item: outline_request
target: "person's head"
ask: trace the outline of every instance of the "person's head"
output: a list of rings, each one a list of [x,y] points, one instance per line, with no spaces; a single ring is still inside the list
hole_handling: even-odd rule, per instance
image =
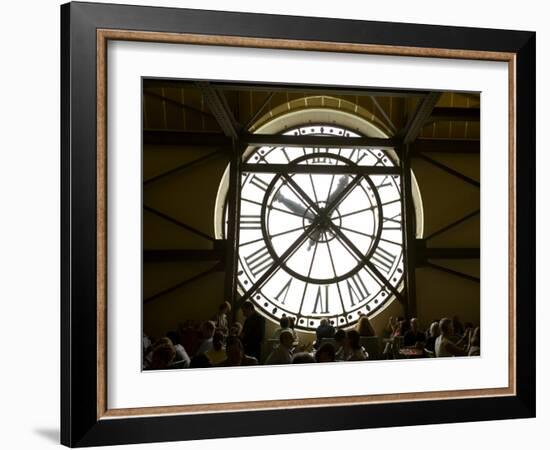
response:
[[[289,328],[290,326],[290,321],[288,316],[282,316],[279,321],[280,327],[283,329]]]
[[[217,330],[218,331],[215,331],[212,338],[213,340],[213,346],[214,350],[218,351],[222,350],[224,342],[224,335],[221,331]]]
[[[243,303],[241,308],[245,317],[249,317],[255,312],[255,308],[253,303],[252,302],[247,300]]]
[[[190,368],[205,368],[212,367],[211,361],[209,359],[204,353],[202,353],[193,357],[190,362]]]
[[[220,314],[227,314],[231,312],[231,305],[227,300],[219,305],[218,310]]]
[[[202,323],[201,328],[201,333],[203,338],[206,339],[212,338],[213,335],[215,330],[215,324],[211,321],[206,321]]]
[[[356,330],[349,330],[346,335],[348,344],[351,349],[358,349],[361,347],[360,342],[360,335],[358,331]]]
[[[296,328],[295,327],[295,322],[296,318],[294,317],[289,317],[289,327],[292,329]]]
[[[232,365],[241,365],[244,354],[243,346],[241,341],[239,337],[233,336],[229,336],[226,341],[226,350],[227,358],[231,366]]]
[[[165,338],[168,342],[165,341],[160,344],[156,345],[152,355],[151,369],[163,369],[167,368],[176,356],[176,351],[174,347],[167,337]]]
[[[439,327],[441,335],[448,337],[453,335],[454,331],[453,325],[453,321],[446,317],[441,319],[439,323]]]
[[[283,330],[280,334],[279,338],[280,342],[280,345],[288,349],[290,349],[293,347],[294,337],[291,331],[289,330]]]
[[[242,331],[242,325],[238,322],[236,322],[232,324],[229,330],[229,336],[240,336],[240,335]]]
[[[179,344],[179,337],[177,332],[173,331],[169,331],[166,336],[166,337],[170,339],[171,342],[175,345]]]
[[[406,319],[404,319],[399,322],[400,331],[401,335],[403,335],[411,329],[410,321]]]
[[[343,345],[346,337],[346,333],[344,329],[338,329],[335,334],[334,337],[336,343],[340,345]]]
[[[431,337],[438,337],[440,333],[439,324],[439,322],[438,321],[434,321],[430,326],[429,333]]]
[[[414,317],[410,319],[410,328],[412,332],[418,332],[418,319],[415,317]]]
[[[314,363],[316,362],[314,357],[309,353],[305,352],[299,352],[294,355],[292,359],[292,363],[295,364],[301,364]]]
[[[327,342],[327,343],[322,344],[315,354],[315,358],[317,362],[321,363],[326,362],[335,362],[335,350],[332,344]]]
[[[173,345],[172,341],[168,337],[164,336],[166,337],[159,338],[157,341],[156,340],[153,346],[153,351],[158,347],[164,345]]]
[[[374,330],[371,324],[369,319],[366,315],[362,315],[359,319],[356,326],[356,329],[360,336],[373,336],[375,335]]]
[[[329,325],[329,323],[328,319],[321,319],[320,323],[320,327],[321,326],[325,327]]]

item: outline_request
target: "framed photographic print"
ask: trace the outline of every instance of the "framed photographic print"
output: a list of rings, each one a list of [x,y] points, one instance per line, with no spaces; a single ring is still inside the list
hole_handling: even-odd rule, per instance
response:
[[[62,7],[62,183],[62,443],[71,447],[529,417],[535,416],[535,34],[531,32],[70,2]]]

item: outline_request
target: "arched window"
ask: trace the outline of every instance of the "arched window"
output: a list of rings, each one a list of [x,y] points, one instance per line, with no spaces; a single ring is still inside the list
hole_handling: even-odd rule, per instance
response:
[[[351,128],[349,119],[345,125],[324,122],[295,124],[280,133],[280,145],[251,146],[244,152],[241,165],[238,220],[236,235],[238,239],[237,265],[238,301],[252,300],[263,314],[275,320],[285,315],[294,318],[296,327],[304,331],[313,331],[324,318],[335,326],[344,327],[352,325],[364,314],[372,316],[390,302],[402,296],[404,284],[403,206],[398,158],[392,149],[363,145],[353,146],[341,141],[342,147],[327,146],[327,139],[352,138],[364,143],[358,127]],[[219,193],[219,203],[226,205],[227,187]],[[218,223],[221,234],[225,235],[224,227]]]

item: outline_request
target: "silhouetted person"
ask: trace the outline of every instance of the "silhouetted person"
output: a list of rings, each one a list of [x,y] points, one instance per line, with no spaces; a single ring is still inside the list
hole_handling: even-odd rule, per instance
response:
[[[404,335],[404,345],[405,347],[409,346],[413,346],[417,344],[417,343],[421,343],[425,342],[426,338],[425,334],[419,330],[418,326],[418,322],[417,318],[410,318],[410,328]]]
[[[265,362],[266,365],[285,364],[289,364],[292,362],[294,337],[290,329],[286,329],[280,332],[279,339],[280,343],[278,347],[274,349],[271,353],[267,358]]]
[[[335,351],[334,346],[330,343],[323,343],[317,351],[315,355],[315,360],[320,363],[327,362],[335,362]]]
[[[335,328],[331,325],[327,319],[322,319],[319,325],[316,330],[316,342],[314,347],[318,349],[321,345],[322,338],[333,338],[335,334]]]
[[[242,310],[245,317],[246,318],[244,323],[241,336],[245,354],[254,357],[260,362],[262,341],[263,341],[265,332],[265,319],[256,311],[253,303],[249,301],[245,301],[242,306]]]
[[[226,349],[227,359],[218,365],[221,366],[242,366],[257,365],[258,361],[256,358],[246,355],[243,350],[243,345],[241,341],[238,337],[232,336],[228,336],[226,343]]]

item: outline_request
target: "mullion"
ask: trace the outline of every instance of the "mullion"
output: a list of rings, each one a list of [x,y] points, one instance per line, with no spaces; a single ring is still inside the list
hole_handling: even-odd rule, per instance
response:
[[[293,179],[287,174],[282,175],[287,181],[289,185],[293,187],[293,189],[298,196],[298,197],[302,197],[301,199],[304,204],[308,207],[310,207],[315,210],[316,213],[319,214],[321,213],[320,209],[317,204],[313,202],[313,201]]]
[[[400,199],[397,199],[382,203],[379,205],[373,205],[369,207],[352,212],[340,215],[339,217],[342,218],[357,214],[363,212],[375,209],[379,206],[385,206],[399,201],[402,199],[398,198]]]
[[[269,235],[269,238],[279,237],[280,236],[299,230],[303,228],[303,226],[300,226],[293,229],[282,232],[277,233],[273,235]],[[262,237],[252,241],[248,241],[238,245],[241,247],[264,240],[264,238]]]
[[[352,181],[347,185],[331,203],[330,205],[326,205],[325,210],[326,214],[329,216],[333,209],[337,207],[340,203],[357,185],[361,181],[362,175],[356,175]]]
[[[368,237],[372,239],[374,239],[374,235],[354,230],[343,226],[339,226],[339,228],[344,230]],[[393,244],[400,246],[402,246],[403,245],[399,243],[385,238],[380,237],[379,240],[380,240]]]
[[[303,216],[299,214],[270,205],[267,205],[268,208],[278,211],[288,214],[296,216],[302,218]],[[262,203],[252,200],[244,198],[241,198],[241,200],[261,206],[262,206]]]
[[[312,187],[315,200],[316,203],[320,203],[319,202],[316,191],[314,181],[313,183],[313,178],[310,172],[309,177]]]
[[[335,174],[332,174],[331,181],[328,192],[326,202],[324,203],[328,204],[332,190],[333,182],[334,184]],[[342,149],[340,147],[338,151],[338,156],[342,155],[341,154]],[[336,164],[337,166],[339,161],[337,159]]]
[[[273,265],[269,268],[263,274],[243,295],[240,300],[241,304],[246,300],[265,283],[278,268],[299,248],[318,224],[318,218],[308,226],[308,227],[287,249],[277,260],[275,260]]]
[[[318,246],[318,241],[316,241],[315,244],[314,251],[312,256],[307,278],[309,279],[311,274]],[[302,309],[305,298],[306,293],[309,282],[305,282],[305,284],[303,292],[299,310],[298,311],[298,315],[301,316]]]
[[[360,259],[381,282],[399,299],[402,300],[402,295],[378,270],[362,253],[345,235],[342,231],[331,222],[331,227],[335,232],[346,244]]]
[[[335,267],[334,261],[331,250],[329,241],[324,241],[327,245],[330,260],[334,275],[334,277],[337,277],[337,273]],[[336,283],[342,308],[342,311],[345,316],[346,309],[343,300],[339,283],[338,282]],[[325,234],[324,232],[323,235]]]

